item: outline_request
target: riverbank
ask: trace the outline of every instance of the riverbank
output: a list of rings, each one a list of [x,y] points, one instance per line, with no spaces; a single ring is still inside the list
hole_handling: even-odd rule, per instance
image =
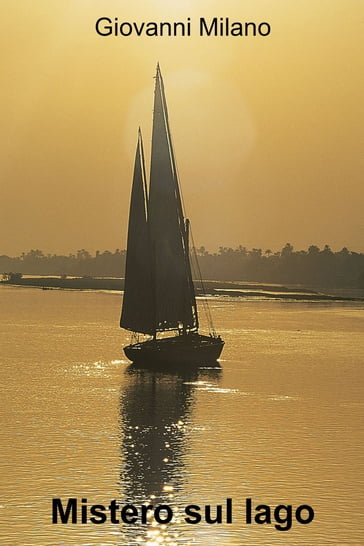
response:
[[[364,301],[364,289],[343,289],[327,288],[313,289],[294,285],[266,284],[260,283],[231,281],[227,282],[207,280],[203,282],[203,290],[200,283],[196,282],[195,287],[197,296],[205,294],[211,296],[248,297],[262,297],[272,299],[287,299],[301,301]],[[57,277],[25,276],[19,279],[2,281],[1,285],[8,285],[30,287],[36,287],[45,290],[57,289],[76,290],[103,290],[124,291],[124,278],[92,277]]]

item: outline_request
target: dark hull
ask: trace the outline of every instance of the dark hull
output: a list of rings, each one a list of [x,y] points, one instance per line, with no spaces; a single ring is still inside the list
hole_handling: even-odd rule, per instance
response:
[[[151,365],[169,365],[172,369],[174,365],[202,365],[214,362],[218,359],[222,351],[224,343],[220,337],[213,337],[196,334],[172,337],[162,339],[154,340],[129,345],[124,348],[125,356],[135,364],[148,366]]]

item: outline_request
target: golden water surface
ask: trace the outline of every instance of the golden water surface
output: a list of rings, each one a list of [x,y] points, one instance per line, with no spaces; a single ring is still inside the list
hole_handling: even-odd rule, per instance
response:
[[[359,302],[333,303],[250,300],[238,298],[210,299],[216,327],[226,341],[220,369],[205,368],[193,373],[161,373],[133,370],[123,356],[122,345],[128,342],[128,334],[118,328],[121,295],[114,293],[47,290],[17,287],[0,287],[1,408],[1,472],[0,529],[2,545],[140,545],[144,544],[243,545],[364,545],[362,509],[363,470],[361,424],[363,412],[364,304]],[[120,506],[133,505],[137,515],[135,523],[101,523],[81,523],[81,506],[99,504],[107,507],[114,498]],[[52,523],[52,498],[78,499],[78,523]],[[141,523],[141,505],[153,505],[153,510],[161,504],[169,506],[173,516],[169,524],[158,523],[149,509],[146,523]],[[283,532],[275,528],[274,506],[293,505],[292,527]],[[293,513],[301,505],[311,505],[315,519],[307,525],[297,522]],[[255,523],[256,505],[269,505],[272,512],[271,523]],[[202,520],[195,524],[186,522],[185,507],[198,504]],[[252,499],[252,524],[245,523],[245,499]],[[221,507],[221,523],[205,522],[205,504],[211,518],[215,520]],[[231,518],[226,512],[227,499],[232,499]],[[166,518],[167,512],[160,511],[160,518]]]

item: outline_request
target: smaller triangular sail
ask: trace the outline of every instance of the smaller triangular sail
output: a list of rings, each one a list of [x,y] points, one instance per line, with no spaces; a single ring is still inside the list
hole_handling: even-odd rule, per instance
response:
[[[142,137],[139,128],[137,149],[136,151],[130,207],[128,232],[125,281],[123,305],[120,326],[126,329],[147,334],[154,334],[154,314],[152,280],[151,273],[151,260],[149,228],[148,226],[147,195]]]

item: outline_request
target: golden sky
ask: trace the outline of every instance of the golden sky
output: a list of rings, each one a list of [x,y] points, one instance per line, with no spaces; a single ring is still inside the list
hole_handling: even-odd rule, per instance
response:
[[[364,75],[363,57],[364,5],[363,0],[168,0],[136,0],[129,2],[106,0],[2,0],[2,31],[0,37],[2,59],[0,177],[1,185],[0,254],[15,255],[35,247],[52,253],[125,248],[130,189],[138,125],[142,127],[147,158],[149,153],[155,65],[160,62],[166,90],[171,126],[186,209],[191,220],[196,244],[214,250],[223,245],[278,250],[289,240],[297,250],[313,244],[364,251],[363,117]],[[192,20],[192,37],[101,37],[94,31],[96,19],[103,16],[133,22]],[[271,34],[266,37],[199,37],[198,18],[227,17],[232,21],[270,22]]]

